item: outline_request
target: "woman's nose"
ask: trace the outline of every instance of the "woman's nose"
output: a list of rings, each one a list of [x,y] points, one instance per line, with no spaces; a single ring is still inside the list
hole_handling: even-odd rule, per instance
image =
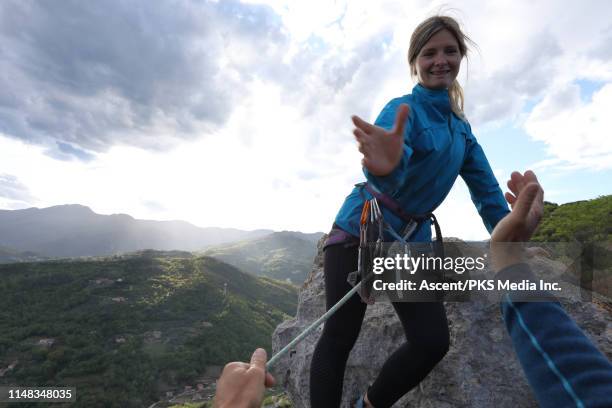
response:
[[[444,54],[440,53],[436,55],[434,59],[434,65],[445,65],[447,64],[447,60]]]

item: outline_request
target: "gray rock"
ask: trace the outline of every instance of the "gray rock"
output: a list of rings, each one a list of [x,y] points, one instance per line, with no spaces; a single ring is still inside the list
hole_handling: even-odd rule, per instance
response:
[[[393,407],[475,407],[518,408],[537,407],[537,403],[522,371],[501,318],[499,305],[482,302],[454,303],[447,302],[446,306],[451,334],[450,350],[446,356],[422,383],[397,402]],[[352,400],[362,393],[375,378],[386,358],[405,341],[401,325],[390,303],[378,302],[368,308],[359,338],[351,353],[345,372],[342,407],[349,407]],[[277,352],[325,312],[322,245],[324,236],[318,244],[318,251],[312,270],[301,289],[296,317],[279,325],[273,335],[273,353]],[[278,384],[284,387],[296,408],[309,407],[309,371],[313,351],[322,329],[321,326],[281,359],[273,369]],[[612,354],[612,316],[610,303],[593,298],[593,302],[582,302],[578,296],[573,300],[563,300],[564,306],[599,348],[610,358]],[[562,267],[551,260],[537,258],[538,266],[554,270]]]

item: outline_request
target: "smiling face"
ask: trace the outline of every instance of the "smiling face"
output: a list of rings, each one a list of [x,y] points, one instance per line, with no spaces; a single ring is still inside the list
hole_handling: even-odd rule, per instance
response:
[[[462,56],[457,40],[450,31],[446,29],[442,29],[432,36],[421,49],[418,54],[415,61],[415,68],[419,83],[423,86],[430,89],[448,89],[458,75]]]

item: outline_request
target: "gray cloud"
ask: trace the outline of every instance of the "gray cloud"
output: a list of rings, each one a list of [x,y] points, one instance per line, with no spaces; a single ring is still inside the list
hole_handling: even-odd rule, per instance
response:
[[[85,162],[90,161],[96,156],[88,152],[78,148],[70,144],[58,141],[54,146],[50,146],[44,151],[47,155],[54,158],[58,160],[67,161],[77,159]]]
[[[586,54],[592,57],[596,58],[602,61],[606,61],[612,59],[612,26],[609,26],[607,29],[603,30],[601,40]]]
[[[28,188],[13,175],[7,174],[0,174],[0,197],[9,198],[7,199],[25,202],[30,202],[33,198]]]
[[[533,36],[534,39],[525,52],[521,55],[508,54],[508,63],[507,68],[497,71],[489,78],[470,78],[470,86],[466,101],[466,111],[471,122],[478,123],[484,123],[511,117],[519,112],[524,101],[542,96],[552,82],[556,72],[555,64],[563,55],[563,50],[556,39],[550,33],[544,32],[540,35]]]
[[[32,143],[43,144],[49,156],[62,160],[76,159],[86,161],[115,144],[124,144],[151,149],[163,149],[180,141],[199,137],[222,126],[248,91],[248,84],[255,79],[273,82],[281,86],[284,102],[297,108],[306,116],[319,114],[322,106],[334,104],[334,117],[345,123],[350,113],[363,112],[371,108],[371,90],[380,84],[389,70],[383,62],[392,39],[392,30],[387,27],[361,44],[339,49],[332,47],[322,38],[314,36],[304,43],[295,44],[297,51],[290,60],[286,58],[290,39],[280,17],[268,6],[242,4],[237,1],[203,1],[151,2],[139,0],[127,3],[119,0],[89,3],[73,0],[58,2],[8,0],[0,3],[0,116],[0,132]]]
[[[352,81],[358,69],[365,63],[373,61],[380,64],[385,52],[385,47],[389,46],[393,39],[393,33],[391,29],[386,29],[359,45],[351,52],[351,56],[346,62],[338,64],[335,61],[327,62],[324,72],[326,74],[325,81],[327,84],[335,89],[340,89]],[[381,78],[373,78],[377,81]]]
[[[84,160],[116,143],[135,145],[147,148],[158,148],[172,142],[164,139],[189,139],[223,124],[231,114],[232,106],[240,97],[244,83],[256,76],[273,76],[287,42],[280,20],[269,7],[243,4],[236,1],[193,1],[163,2],[109,0],[104,2],[7,0],[0,3],[0,106],[0,131],[10,136],[50,146],[48,152],[58,157],[73,156]]]
[[[323,38],[311,38],[302,48],[292,61],[288,76],[282,79],[287,92],[284,96],[293,104],[298,104],[305,115],[321,114],[321,107],[332,104],[334,117],[346,123],[351,113],[368,111],[371,107],[371,99],[372,91],[389,78],[389,71],[394,69],[384,62],[387,55],[386,47],[393,41],[392,29],[386,28],[367,40],[348,49],[328,49]],[[333,129],[337,121],[329,122],[327,117],[325,121]]]

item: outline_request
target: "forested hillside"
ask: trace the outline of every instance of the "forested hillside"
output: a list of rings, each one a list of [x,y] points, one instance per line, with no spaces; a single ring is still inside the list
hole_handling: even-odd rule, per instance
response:
[[[296,285],[301,285],[312,267],[312,263],[317,250],[316,245],[322,234],[307,234],[285,231],[283,232],[275,232],[263,237],[215,246],[205,251],[204,254],[214,257],[237,267],[246,272],[261,276],[287,281]]]
[[[297,302],[297,292],[293,286],[264,278],[257,278],[210,257],[195,257],[188,253],[148,251],[128,256],[69,261],[54,261],[0,265],[0,384],[76,386],[78,402],[74,406],[141,407],[156,401],[165,391],[189,382],[199,375],[210,365],[224,365],[227,361],[248,359],[252,350],[262,345],[270,351],[272,330],[286,317],[294,314]]]
[[[576,261],[577,269],[573,269],[574,275],[580,279],[581,286],[610,298],[612,294],[612,194],[595,199],[558,205],[553,203],[545,203],[544,217],[534,236],[533,241],[554,243],[559,242],[570,242],[576,250],[573,257]]]
[[[533,238],[536,241],[561,242],[576,240],[580,242],[612,242],[612,194],[595,199],[558,205],[553,203],[545,203],[544,217]]]

